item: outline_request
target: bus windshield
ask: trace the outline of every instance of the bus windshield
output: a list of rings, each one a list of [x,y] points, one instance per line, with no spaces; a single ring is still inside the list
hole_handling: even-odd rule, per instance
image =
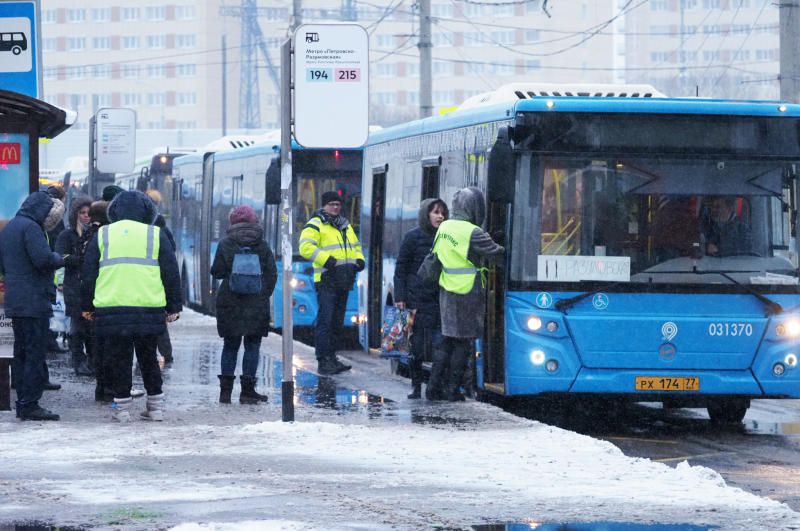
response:
[[[568,157],[530,157],[530,174],[518,183],[511,251],[511,280],[521,282],[584,282],[597,281],[657,284],[711,284],[798,285],[798,261],[795,234],[796,213],[794,165],[783,161],[701,158],[623,157],[607,159],[572,156]]]

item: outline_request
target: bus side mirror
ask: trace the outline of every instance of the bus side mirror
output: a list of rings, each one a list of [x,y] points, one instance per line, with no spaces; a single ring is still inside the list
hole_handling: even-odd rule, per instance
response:
[[[265,195],[265,202],[269,205],[277,205],[281,203],[281,182],[280,157],[273,157],[266,172]]]
[[[512,203],[514,198],[515,178],[516,171],[515,158],[511,144],[510,132],[509,127],[505,126],[499,129],[497,139],[490,152],[488,161],[487,192],[489,202]]]

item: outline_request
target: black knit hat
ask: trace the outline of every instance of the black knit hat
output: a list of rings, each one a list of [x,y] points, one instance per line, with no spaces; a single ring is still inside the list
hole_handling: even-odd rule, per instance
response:
[[[106,201],[110,201],[118,194],[124,190],[116,185],[109,185],[103,188],[102,195],[102,200]]]
[[[342,197],[335,191],[329,191],[323,193],[321,203],[323,207],[329,203],[336,201],[342,203],[343,201]]]

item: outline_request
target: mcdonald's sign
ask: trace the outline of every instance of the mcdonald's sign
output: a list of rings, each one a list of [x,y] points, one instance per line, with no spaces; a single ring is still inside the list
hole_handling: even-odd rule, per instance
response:
[[[17,165],[21,163],[21,143],[0,143],[0,165]]]

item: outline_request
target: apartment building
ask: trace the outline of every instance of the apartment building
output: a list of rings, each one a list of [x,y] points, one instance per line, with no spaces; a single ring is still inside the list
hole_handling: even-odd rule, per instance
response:
[[[83,127],[97,107],[119,106],[136,108],[140,128],[192,129],[221,128],[224,108],[229,128],[239,128],[240,102],[247,91],[242,90],[242,65],[253,65],[258,83],[260,129],[278,128],[279,96],[274,78],[278,76],[280,45],[286,37],[293,0],[259,0],[259,20],[269,61],[258,49],[249,60],[243,44],[238,0],[172,0],[165,4],[140,0],[87,0],[78,6],[69,0],[42,0],[42,34],[45,100],[77,111]],[[581,82],[619,82],[626,51],[620,7],[615,0],[582,0],[566,2],[467,2],[460,0],[432,0],[433,102],[436,111],[456,105],[471,96],[514,81]],[[303,0],[303,23],[352,21],[365,27],[370,34],[371,123],[387,125],[419,116],[419,18],[415,1]],[[225,63],[226,97],[223,103],[223,35],[227,42]]]
[[[626,14],[626,77],[629,81],[650,83],[671,96],[698,96],[744,99],[777,99],[779,95],[779,4],[768,0],[652,0]]]

